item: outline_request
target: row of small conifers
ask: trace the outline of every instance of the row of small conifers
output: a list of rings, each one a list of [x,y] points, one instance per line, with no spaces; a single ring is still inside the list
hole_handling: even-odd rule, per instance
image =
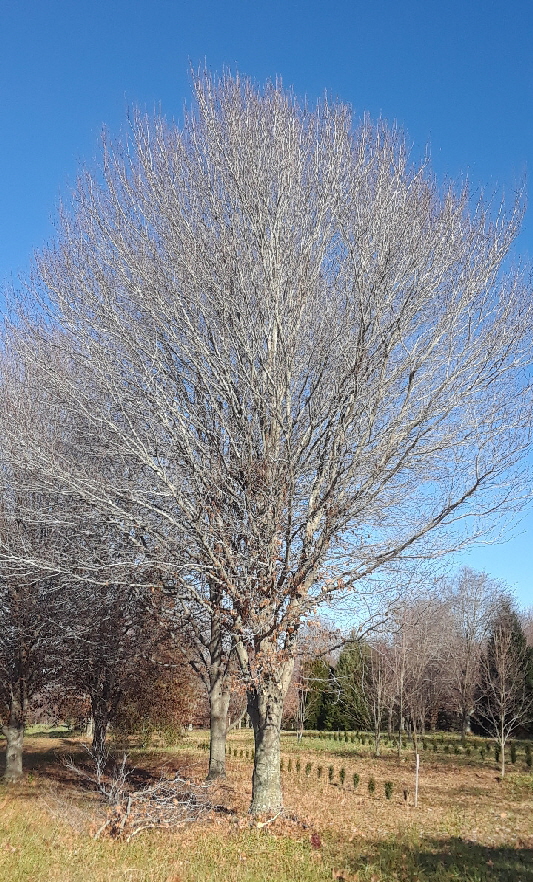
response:
[[[456,755],[464,754],[470,756],[478,754],[480,759],[490,758],[492,751],[496,762],[499,762],[501,749],[499,744],[490,739],[477,738],[472,736],[467,738],[448,738],[443,734],[428,737],[418,737],[418,748],[424,751],[443,752],[447,754],[452,753]],[[374,744],[374,736],[369,733],[333,731],[305,731],[305,738],[325,740],[363,745],[368,744],[371,749]],[[532,768],[532,750],[530,741],[513,741],[508,743],[511,763],[516,763],[519,754],[523,754],[527,768]],[[380,746],[398,749],[398,737],[388,736],[381,736]],[[412,744],[412,739],[402,736],[401,748],[406,748]]]
[[[431,749],[435,752],[442,751],[447,754],[452,752],[456,755],[463,754],[470,756],[477,753],[481,762],[493,753],[495,762],[500,762],[500,745],[494,742],[476,739],[449,742],[441,735],[439,738],[429,740],[424,738],[419,742],[423,750]],[[532,768],[532,751],[530,742],[519,743],[513,740],[509,748],[509,757],[512,764],[516,763],[519,752],[523,754],[527,768]],[[238,757],[242,759],[254,759],[254,749],[236,748],[228,744],[226,751],[229,756]],[[311,733],[311,737],[319,737],[319,738],[336,736],[335,740],[346,740],[347,732],[344,739],[340,737],[343,733],[331,733]],[[301,762],[298,757],[293,766],[299,774],[301,770]],[[315,769],[319,779],[322,775],[323,766],[316,764]],[[305,766],[305,773],[309,775],[314,764],[308,762]],[[292,757],[287,760],[287,771],[292,771],[293,767]],[[357,736],[363,745],[367,737],[352,734],[352,738]],[[345,777],[344,770],[340,771],[339,776],[343,785]],[[281,763],[282,771],[284,762],[282,758]],[[207,744],[200,745],[207,748]],[[330,770],[334,767],[330,766]]]
[[[292,756],[286,760],[282,757],[280,761],[280,771],[300,775],[303,771],[307,778],[315,776],[317,780],[326,780],[325,767],[320,764],[314,764],[308,761],[303,767],[300,758],[293,760]],[[345,787],[350,785],[355,791],[360,785],[360,775],[356,772],[352,773],[351,781],[347,781],[345,768],[343,766],[337,773],[333,765],[328,765],[327,770],[327,780],[329,784]],[[227,747],[227,754],[236,758],[253,760],[255,755],[254,749],[237,748]],[[391,799],[394,788],[393,782],[385,781],[383,785],[385,797]],[[372,796],[376,791],[376,782],[374,777],[370,776],[367,783],[368,793]],[[403,798],[407,798],[405,791]]]

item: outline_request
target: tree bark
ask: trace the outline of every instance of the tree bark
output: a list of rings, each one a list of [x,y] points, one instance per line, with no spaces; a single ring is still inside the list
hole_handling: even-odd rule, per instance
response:
[[[104,762],[106,754],[106,741],[110,715],[109,710],[108,702],[100,696],[92,696],[92,703],[93,732],[92,741],[92,749],[94,757],[97,763]]]
[[[208,675],[209,679],[210,725],[210,750],[209,767],[207,779],[212,780],[226,777],[226,747],[227,719],[229,707],[230,693],[228,682],[228,668],[229,660],[224,650],[224,631],[220,614],[221,596],[219,587],[212,583],[210,587],[210,600],[212,607],[210,639],[208,647],[209,657]]]
[[[280,733],[284,701],[295,662],[291,659],[282,664],[278,671],[272,672],[256,685],[248,689],[248,712],[253,725],[255,752],[252,785],[252,799],[250,809],[250,814],[277,813],[283,808],[280,769]]]
[[[207,779],[212,780],[226,777],[226,766],[225,762],[226,750],[227,719],[230,697],[230,690],[223,684],[224,676],[213,684],[209,694],[210,706],[210,746],[209,769]]]
[[[461,727],[461,731],[463,738],[472,733],[471,732],[471,716],[473,711],[470,711],[465,709],[462,714]]]
[[[16,783],[22,776],[23,768],[22,764],[23,752],[24,726],[24,702],[21,694],[23,689],[22,685],[18,684],[15,692],[12,692],[10,706],[8,722],[2,729],[6,739],[5,777],[6,783]]]

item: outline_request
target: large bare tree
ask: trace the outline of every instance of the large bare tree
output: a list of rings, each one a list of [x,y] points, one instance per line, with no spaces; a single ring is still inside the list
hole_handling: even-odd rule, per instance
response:
[[[19,357],[37,366],[34,396],[48,395],[67,422],[82,419],[88,440],[97,436],[101,455],[95,470],[80,467],[71,451],[55,445],[52,456],[40,438],[24,437],[36,482],[56,484],[91,508],[102,510],[162,575],[221,622],[232,638],[246,685],[255,738],[252,812],[280,809],[279,734],[283,700],[290,681],[298,628],[314,606],[400,558],[438,555],[482,533],[484,517],[516,499],[516,483],[509,477],[527,445],[531,398],[525,370],[530,361],[533,304],[521,271],[510,268],[507,255],[520,223],[520,206],[506,214],[470,197],[467,187],[439,189],[426,164],[411,162],[403,135],[383,122],[354,124],[348,107],[323,101],[313,110],[275,83],[260,89],[246,79],[228,74],[218,80],[206,74],[194,79],[195,103],[180,127],[137,115],[124,144],[105,144],[101,170],[80,175],[72,209],[62,211],[56,244],[40,255],[30,291],[50,318],[28,322]]]

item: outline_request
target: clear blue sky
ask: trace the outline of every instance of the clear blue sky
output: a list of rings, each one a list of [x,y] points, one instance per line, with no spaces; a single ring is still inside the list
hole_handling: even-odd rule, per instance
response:
[[[260,81],[278,75],[299,94],[314,99],[325,91],[351,103],[357,112],[369,111],[400,123],[419,152],[429,143],[436,174],[456,179],[467,174],[475,188],[502,190],[510,196],[533,167],[533,4],[527,0],[363,0],[89,0],[1,0],[0,15],[0,284],[14,282],[27,268],[31,253],[53,235],[52,220],[60,193],[67,193],[80,162],[91,162],[98,152],[99,131],[104,122],[113,133],[118,133],[132,104],[179,119],[184,100],[189,97],[188,66],[205,60],[213,70],[230,65]],[[533,605],[533,515],[527,516],[519,536],[505,544],[472,552],[466,562],[514,585],[522,605]],[[517,248],[525,256],[533,256],[533,208],[528,214]]]

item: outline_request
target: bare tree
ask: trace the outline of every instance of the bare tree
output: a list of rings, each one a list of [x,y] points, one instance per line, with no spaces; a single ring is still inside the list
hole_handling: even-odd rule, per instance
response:
[[[233,623],[228,610],[218,598],[218,586],[196,586],[195,592],[205,597],[203,603],[185,593],[177,585],[175,591],[167,585],[167,591],[173,600],[170,611],[170,617],[180,636],[177,644],[183,647],[188,662],[204,684],[209,700],[210,728],[210,749],[208,779],[226,778],[226,734],[236,724],[230,724],[228,716],[232,694],[235,690],[237,671],[237,664],[234,649],[235,638],[232,632]]]
[[[447,633],[447,609],[437,589],[433,586],[424,595],[413,600],[409,607],[406,634],[407,661],[405,691],[405,703],[413,738],[416,751],[418,735],[424,733],[431,699],[431,685],[446,669],[447,647],[446,643]]]
[[[528,647],[533,647],[533,607],[529,607],[523,614],[522,618],[523,628],[527,643]]]
[[[478,714],[478,719],[495,739],[500,748],[501,776],[505,775],[505,749],[508,741],[520,725],[531,721],[533,714],[533,697],[527,688],[527,678],[529,667],[529,651],[518,618],[511,601],[507,599],[501,603],[499,611],[493,620],[490,635],[482,656],[481,699]]]
[[[374,734],[374,747],[375,755],[379,757],[381,750],[381,732],[389,697],[394,694],[395,681],[394,674],[394,668],[391,647],[386,641],[377,639],[371,643],[366,663],[366,668],[364,682],[364,690],[367,700],[369,715]]]
[[[57,626],[58,615],[62,608],[63,597],[56,580],[27,569],[16,574],[11,571],[6,572],[0,562],[0,716],[1,730],[6,739],[5,780],[10,783],[16,782],[23,773],[23,741],[28,709],[32,701],[44,687],[57,680],[64,648],[61,633]],[[54,538],[45,534],[41,527],[23,520],[19,515],[15,523],[9,508],[9,501],[5,497],[0,504],[0,546],[16,556],[35,552],[36,548]],[[16,487],[11,479],[10,488],[16,501]]]
[[[479,690],[481,659],[489,628],[498,604],[501,600],[504,589],[501,585],[490,579],[486,573],[474,571],[464,567],[448,587],[448,600],[451,618],[444,630],[448,632],[449,644],[448,661],[447,663],[452,700],[459,717],[463,736],[470,732],[471,718],[475,711],[476,696]]]
[[[180,128],[135,116],[129,145],[105,145],[100,173],[83,173],[75,190],[73,211],[63,211],[56,245],[41,255],[30,291],[50,313],[48,321],[29,323],[17,357],[39,366],[35,394],[57,400],[63,419],[84,422],[88,444],[95,435],[105,455],[95,470],[81,469],[72,453],[55,446],[53,454],[30,432],[23,444],[39,482],[56,484],[121,527],[156,569],[169,575],[210,615],[227,617],[246,686],[255,739],[252,812],[278,811],[282,803],[279,768],[279,730],[300,624],[315,606],[400,558],[439,555],[482,533],[484,517],[517,502],[516,480],[509,477],[527,445],[532,399],[524,369],[530,360],[533,303],[521,274],[505,263],[520,221],[521,208],[494,214],[481,200],[472,205],[467,188],[439,190],[425,163],[412,164],[400,132],[366,120],[354,130],[349,108],[324,101],[313,110],[273,83],[261,90],[242,77],[200,75],[194,82],[196,104]]]

